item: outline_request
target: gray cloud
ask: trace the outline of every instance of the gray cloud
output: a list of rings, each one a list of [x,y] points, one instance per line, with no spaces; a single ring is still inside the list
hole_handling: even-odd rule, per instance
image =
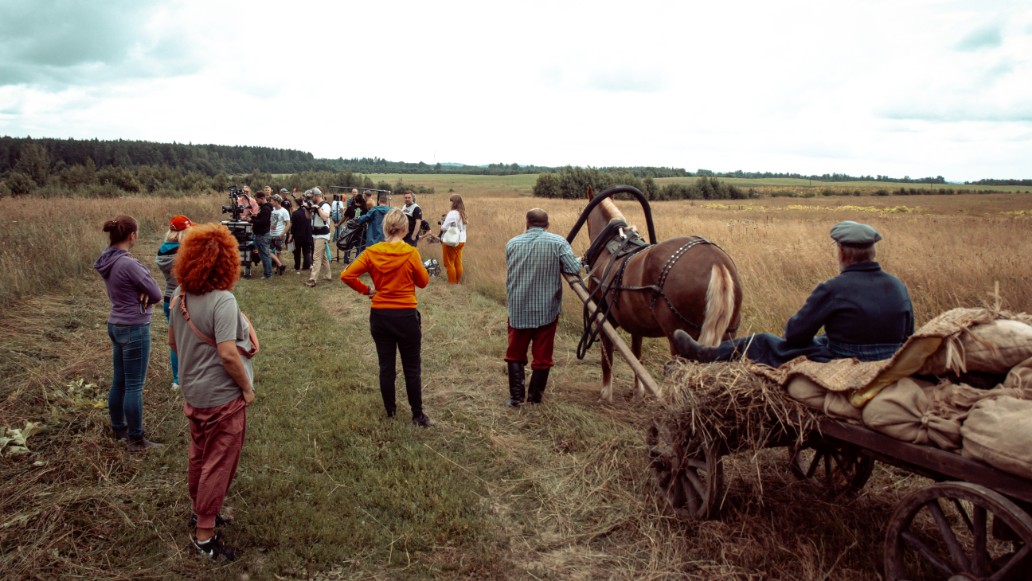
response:
[[[995,24],[989,24],[976,29],[970,32],[954,46],[955,48],[962,51],[974,51],[998,47],[1002,45],[1003,41],[1003,37],[999,25]]]
[[[109,79],[167,74],[183,67],[189,68],[192,57],[185,43],[168,34],[156,37],[149,33],[146,25],[154,7],[149,3],[126,0],[106,0],[102,2],[81,2],[74,0],[0,0],[0,9],[4,16],[0,23],[0,85],[34,85],[52,89],[87,81],[92,83]]]

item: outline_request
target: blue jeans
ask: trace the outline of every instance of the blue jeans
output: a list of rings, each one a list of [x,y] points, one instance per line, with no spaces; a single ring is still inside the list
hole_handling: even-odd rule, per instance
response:
[[[117,430],[128,428],[129,436],[139,436],[143,435],[142,420],[142,391],[148,366],[150,350],[150,325],[116,325],[108,323],[108,331],[113,347],[113,371],[112,384],[109,392],[108,405],[112,428]]]
[[[179,384],[178,375],[178,357],[176,352],[170,348],[170,362],[173,380],[173,383]],[[163,302],[163,311],[167,322],[170,321],[170,298],[165,298]],[[170,328],[169,332],[171,332]]]
[[[272,276],[272,262],[270,252],[271,234],[267,233],[260,235],[255,235],[255,243],[258,254],[262,264],[264,277],[268,278]]]

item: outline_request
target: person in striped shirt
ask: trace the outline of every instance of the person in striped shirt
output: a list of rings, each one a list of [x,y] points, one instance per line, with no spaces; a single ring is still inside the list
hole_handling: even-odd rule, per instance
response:
[[[526,232],[511,239],[506,245],[508,325],[508,344],[505,356],[508,370],[510,397],[506,404],[514,408],[526,402],[540,403],[553,362],[553,345],[562,299],[562,273],[578,274],[582,265],[567,241],[560,236],[548,232],[548,215],[543,209],[533,208],[526,213]],[[533,357],[531,365],[532,374],[525,400],[525,369],[529,346]]]

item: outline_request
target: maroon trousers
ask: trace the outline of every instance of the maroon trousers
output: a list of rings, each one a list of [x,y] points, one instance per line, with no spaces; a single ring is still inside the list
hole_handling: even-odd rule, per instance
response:
[[[527,351],[530,346],[533,358],[531,366],[532,370],[550,369],[554,364],[553,357],[554,339],[557,328],[558,318],[550,324],[535,328],[527,329],[516,329],[507,323],[508,329],[508,345],[505,356],[505,361],[526,363],[527,359]]]
[[[188,486],[199,528],[211,529],[215,527],[215,520],[220,511],[227,492],[236,472],[245,435],[246,420],[245,403],[242,396],[234,400],[213,408],[194,408],[185,402],[184,413],[189,420],[190,440],[188,470]]]

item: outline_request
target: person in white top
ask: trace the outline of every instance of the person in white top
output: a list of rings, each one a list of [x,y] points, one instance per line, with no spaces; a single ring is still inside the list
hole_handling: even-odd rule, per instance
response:
[[[323,279],[328,281],[333,280],[330,270],[329,258],[329,246],[331,234],[330,204],[325,201],[322,191],[316,187],[311,190],[311,201],[312,227],[314,245],[313,252],[313,262],[310,277],[306,285],[310,287],[315,287],[321,273]]]
[[[441,224],[441,237],[452,225],[459,230],[459,242],[454,247],[443,243],[442,261],[447,272],[449,284],[459,284],[463,275],[462,258],[462,253],[467,237],[467,218],[463,200],[459,194],[452,194],[449,199],[451,207]]]
[[[279,275],[282,275],[286,268],[278,255],[284,248],[285,235],[289,228],[290,224],[290,213],[283,207],[281,194],[272,196],[272,204],[274,209],[272,213],[270,222],[271,226],[270,230],[271,240],[271,257],[276,266],[276,270]]]

